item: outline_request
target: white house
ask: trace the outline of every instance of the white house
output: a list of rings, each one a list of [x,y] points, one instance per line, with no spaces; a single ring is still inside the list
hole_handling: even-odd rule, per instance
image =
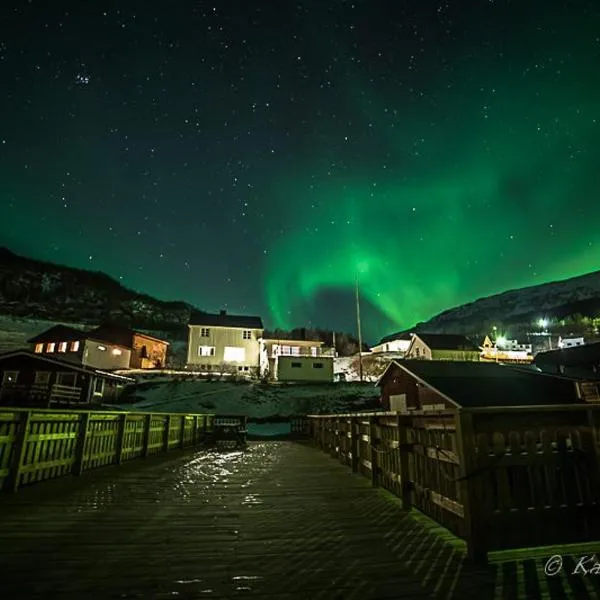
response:
[[[276,381],[287,381],[291,382],[308,381],[333,381],[333,367],[335,352],[333,348],[323,348],[323,342],[319,341],[299,340],[286,340],[262,339],[258,342],[260,346],[260,372],[262,377],[268,377]]]
[[[28,340],[33,347],[33,353],[98,369],[111,370],[126,369],[130,367],[131,349],[123,345],[111,342],[96,334],[61,325],[57,325]]]
[[[569,338],[565,338],[559,337],[558,344],[558,348],[569,348],[577,346],[581,346],[585,344],[583,337]]]
[[[225,310],[221,310],[219,314],[194,314],[189,324],[187,369],[218,372],[238,373],[256,376],[259,372],[260,360],[260,351],[259,340],[262,336],[264,330],[261,318],[256,316],[228,315]]]
[[[517,340],[507,340],[501,337],[497,338],[495,344],[488,335],[486,336],[481,347],[481,359],[484,361],[509,362],[516,362],[520,363],[527,362],[532,362],[533,358],[532,353],[532,344],[519,344]]]
[[[371,348],[371,353],[376,353],[399,352],[404,353],[408,350],[413,335],[409,333],[407,334],[401,334],[392,338],[383,338],[381,342]]]

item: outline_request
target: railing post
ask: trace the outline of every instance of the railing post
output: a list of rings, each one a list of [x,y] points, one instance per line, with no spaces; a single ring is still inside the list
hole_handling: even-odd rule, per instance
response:
[[[151,431],[152,419],[152,413],[145,415],[144,423],[143,446],[142,456],[145,458],[149,455],[149,448]]]
[[[370,450],[371,472],[372,487],[377,487],[378,483],[378,473],[379,469],[378,462],[379,462],[378,457],[376,430],[377,426],[377,417],[371,415],[369,418],[369,440]]]
[[[163,432],[163,451],[166,452],[169,450],[169,443],[171,424],[171,416],[170,414],[165,417],[164,426],[165,428]]]
[[[487,551],[483,532],[485,525],[481,516],[481,512],[476,492],[476,486],[479,478],[469,478],[475,467],[474,427],[472,414],[460,408],[455,414],[457,450],[458,450],[460,479],[459,484],[460,500],[463,506],[468,557],[474,561],[481,562],[487,562]]]
[[[194,415],[193,420],[193,436],[192,443],[195,447],[198,443],[198,415]]]
[[[410,511],[412,507],[412,482],[410,476],[410,469],[408,443],[407,426],[406,421],[407,417],[398,414],[397,418],[399,450],[399,463],[402,506],[405,511]]]
[[[187,421],[187,419],[186,415],[182,415],[181,420],[180,444],[180,448],[183,449],[185,448],[185,429]]]
[[[31,416],[31,411],[26,411],[19,414],[19,421],[13,448],[12,459],[9,468],[9,472],[4,482],[4,486],[7,491],[16,492],[19,486],[20,482],[21,471],[23,464],[29,431]]]
[[[116,452],[115,463],[119,465],[122,463],[122,458],[124,446],[124,442],[126,433],[126,429],[128,413],[123,413],[125,414],[119,415],[119,420],[117,436],[116,445]]]
[[[86,411],[80,415],[79,426],[75,452],[75,460],[72,467],[72,474],[78,476],[84,471],[83,467],[85,455],[86,443],[88,432],[88,428],[90,417],[90,413]]]
[[[356,417],[352,416],[350,417],[351,437],[351,462],[352,472],[354,473],[358,472],[359,458],[359,454],[360,434]]]
[[[331,429],[329,453],[331,458],[336,458],[338,453],[337,450],[338,444],[339,428],[339,421],[338,417],[335,417],[330,420],[331,425]]]

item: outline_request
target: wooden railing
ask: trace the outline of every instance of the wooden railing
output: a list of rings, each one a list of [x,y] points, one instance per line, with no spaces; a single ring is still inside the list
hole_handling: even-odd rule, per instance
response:
[[[208,441],[214,442],[213,429],[214,415],[200,414],[187,415],[178,414],[128,412],[110,412],[63,410],[32,410],[13,408],[1,408],[0,413],[0,490],[15,491],[20,487],[37,482],[70,474],[79,475],[84,471],[179,448],[184,448]]]
[[[467,541],[471,558],[484,559],[490,551],[513,548],[600,540],[600,407],[581,405],[463,409],[458,411],[399,413],[374,413],[308,416],[311,436],[323,450],[358,472],[402,498],[404,509],[416,508]]]

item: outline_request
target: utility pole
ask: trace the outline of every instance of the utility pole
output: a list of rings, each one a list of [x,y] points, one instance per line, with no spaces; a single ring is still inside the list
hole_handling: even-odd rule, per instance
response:
[[[356,279],[356,308],[357,324],[359,347],[359,374],[360,382],[363,383],[363,374],[362,351],[362,337],[361,328],[360,311],[359,294],[358,273]]]

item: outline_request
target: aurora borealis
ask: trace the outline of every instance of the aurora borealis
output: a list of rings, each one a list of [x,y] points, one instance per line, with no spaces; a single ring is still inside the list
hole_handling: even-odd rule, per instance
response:
[[[268,327],[316,326],[354,330],[353,295],[357,274],[364,305],[364,331],[368,342],[427,318],[445,309],[493,293],[593,271],[600,267],[600,246],[597,171],[600,155],[600,5],[594,1],[482,0],[470,3],[433,2],[311,1],[288,3],[178,2],[176,11],[165,2],[96,3],[54,2],[48,5],[35,1],[0,7],[1,128],[0,133],[0,244],[33,257],[106,272],[128,286],[164,299],[185,299],[201,308],[261,315]]]

